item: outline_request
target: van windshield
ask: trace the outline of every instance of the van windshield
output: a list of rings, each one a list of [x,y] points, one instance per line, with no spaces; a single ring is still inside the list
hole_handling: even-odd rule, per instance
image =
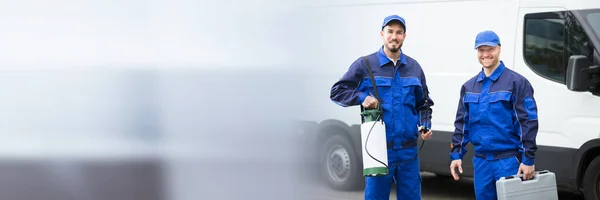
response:
[[[587,17],[586,15],[585,19],[590,26],[591,26],[595,33],[595,37],[600,38],[600,9],[594,9],[596,10],[591,10],[588,12],[587,13]]]

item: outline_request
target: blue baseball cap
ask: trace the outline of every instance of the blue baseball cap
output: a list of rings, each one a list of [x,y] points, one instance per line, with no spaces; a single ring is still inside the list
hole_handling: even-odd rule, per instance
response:
[[[389,15],[391,16],[387,16],[384,20],[381,28],[383,29],[383,28],[391,22],[396,20],[400,22],[406,31],[406,27],[405,20],[401,17],[397,15]]]
[[[501,46],[499,37],[495,32],[488,30],[485,31],[483,31],[477,34],[475,41],[475,49],[483,45],[490,46]]]

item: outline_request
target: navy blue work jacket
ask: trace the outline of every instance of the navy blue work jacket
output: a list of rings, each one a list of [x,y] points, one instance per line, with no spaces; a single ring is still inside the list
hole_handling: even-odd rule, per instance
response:
[[[422,69],[418,62],[412,58],[402,53],[398,63],[395,64],[384,54],[383,47],[378,51],[366,56],[372,69],[375,79],[379,94],[383,102],[381,105],[383,110],[383,120],[385,125],[388,144],[392,140],[394,149],[401,149],[403,145],[417,140],[419,136],[417,127],[422,125],[431,128],[431,118],[433,102],[429,95],[425,77]],[[332,86],[330,96],[331,100],[344,107],[360,105],[368,95],[375,97],[371,80],[363,58],[359,58],[350,66],[348,71]]]
[[[465,145],[471,142],[474,146],[475,156],[480,155],[489,159],[498,159],[505,155],[504,157],[515,156],[512,152],[516,152],[521,158],[523,163],[530,166],[534,164],[537,147],[535,140],[538,130],[537,109],[533,87],[525,77],[505,67],[502,61],[495,71],[487,78],[482,71],[462,85],[460,92],[460,97],[455,122],[455,129],[452,139],[452,148],[450,154],[451,160],[462,159],[466,152]]]

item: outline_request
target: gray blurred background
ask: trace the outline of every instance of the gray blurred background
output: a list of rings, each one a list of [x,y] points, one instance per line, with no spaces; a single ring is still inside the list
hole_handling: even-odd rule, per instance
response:
[[[0,199],[7,200],[126,200],[271,199],[293,198],[294,188],[299,184],[292,177],[299,164],[296,137],[289,133],[293,115],[299,113],[306,94],[302,87],[305,78],[294,73],[297,64],[292,63],[292,46],[300,41],[286,39],[298,33],[291,28],[281,28],[281,24],[292,18],[286,11],[291,8],[291,1],[218,1],[214,0],[192,1],[135,0],[117,1],[24,0],[20,1],[0,1],[0,132]]]

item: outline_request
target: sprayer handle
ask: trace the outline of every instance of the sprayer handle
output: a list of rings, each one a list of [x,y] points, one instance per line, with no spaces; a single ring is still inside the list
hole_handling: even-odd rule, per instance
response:
[[[364,106],[360,105],[361,111],[362,113],[362,111],[371,110],[378,110],[382,112],[383,112],[381,105],[378,103],[376,108],[365,108]]]

